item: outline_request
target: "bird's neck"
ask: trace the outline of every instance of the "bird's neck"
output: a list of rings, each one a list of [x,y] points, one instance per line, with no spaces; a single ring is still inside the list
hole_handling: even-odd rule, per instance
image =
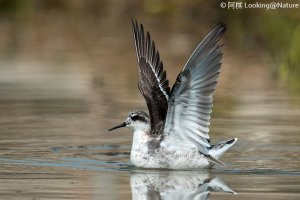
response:
[[[148,131],[150,130],[145,130],[137,129],[139,130],[135,130],[133,134],[133,142],[132,146],[134,147],[135,146],[139,146],[148,142],[150,138],[149,136],[149,132]]]

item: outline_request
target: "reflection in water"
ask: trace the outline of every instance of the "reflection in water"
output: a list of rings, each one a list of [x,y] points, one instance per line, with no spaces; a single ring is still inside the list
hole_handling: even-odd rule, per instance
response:
[[[224,183],[222,179],[216,176],[212,176],[209,174],[204,172],[190,171],[137,171],[132,174],[130,180],[132,195],[132,199],[138,200],[145,199],[179,199],[184,200],[197,199],[206,200],[211,191],[232,193],[237,194],[232,190]]]

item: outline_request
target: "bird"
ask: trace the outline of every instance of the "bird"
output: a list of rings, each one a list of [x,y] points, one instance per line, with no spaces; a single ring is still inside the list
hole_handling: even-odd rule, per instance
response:
[[[169,82],[167,78],[167,74],[163,67],[163,63],[159,53],[148,31],[145,33],[143,24],[139,24],[137,20],[131,19],[134,44],[136,52],[139,71],[139,75],[138,88],[145,100],[149,113],[139,110],[134,110],[129,113],[125,121],[119,125],[112,127],[108,131],[123,127],[127,127],[133,131],[132,146],[130,156],[130,160],[133,165],[139,168],[161,169],[161,168],[178,170],[187,169],[196,169],[211,168],[215,166],[227,166],[220,159],[227,150],[237,142],[237,138],[226,140],[214,145],[211,144],[209,133],[210,120],[213,106],[213,97],[220,73],[221,65],[221,60],[223,55],[222,48],[223,44],[220,44],[220,40],[226,31],[226,24],[222,22],[218,23],[204,38],[196,48],[178,75],[172,88],[170,89]]]

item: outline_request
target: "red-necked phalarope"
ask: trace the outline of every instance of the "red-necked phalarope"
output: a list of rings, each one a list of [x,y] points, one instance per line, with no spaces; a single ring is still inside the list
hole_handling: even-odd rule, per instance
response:
[[[142,111],[134,111],[130,112],[125,122],[108,130],[110,131],[122,127],[127,127],[133,130],[133,141],[130,158],[131,162],[137,167],[150,168],[168,168],[175,169],[208,168],[216,164],[224,165],[219,159],[229,148],[235,144],[237,138],[225,141],[215,145],[210,144],[209,136],[210,114],[212,110],[213,95],[217,82],[220,73],[222,53],[219,41],[226,30],[226,24],[220,23],[206,36],[193,53],[179,74],[172,89],[170,89],[165,70],[163,68],[163,64],[148,31],[145,37],[143,25],[138,25],[137,21],[132,20],[134,42],[138,60],[140,81],[138,83],[138,87],[145,99],[150,115]]]

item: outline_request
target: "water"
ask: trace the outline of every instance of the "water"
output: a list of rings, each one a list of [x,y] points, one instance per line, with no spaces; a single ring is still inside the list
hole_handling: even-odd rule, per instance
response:
[[[129,19],[127,24],[106,28],[107,22],[99,25],[90,30],[89,39],[87,30],[66,30],[68,33],[56,33],[52,35],[46,30],[40,37],[40,42],[34,44],[34,37],[30,31],[34,25],[22,26],[22,31],[27,37],[17,39],[14,50],[1,58],[0,79],[0,199],[147,199],[193,199],[224,199],[299,199],[300,173],[299,156],[300,105],[297,97],[287,92],[272,75],[271,67],[264,62],[247,57],[247,53],[240,55],[233,51],[228,44],[225,49],[221,78],[215,97],[211,131],[212,142],[216,143],[224,139],[238,137],[239,141],[222,159],[228,166],[224,169],[217,169],[193,171],[145,170],[134,168],[129,161],[132,134],[126,128],[110,133],[107,129],[123,121],[130,110],[138,108],[146,110],[145,103],[136,86],[138,72],[131,37]],[[160,34],[157,26],[152,27],[146,26],[155,33],[155,39],[161,52],[169,78],[172,83],[190,53],[196,45],[193,41],[199,40],[199,35],[195,36],[184,34],[178,35],[179,29],[167,33],[171,35],[168,40],[165,33]],[[69,45],[83,32],[80,48]],[[48,30],[61,30],[57,19],[56,23],[48,23]],[[28,36],[33,43],[29,51],[23,51],[28,47]],[[186,46],[174,50],[174,45]],[[225,43],[231,43],[228,38]]]

